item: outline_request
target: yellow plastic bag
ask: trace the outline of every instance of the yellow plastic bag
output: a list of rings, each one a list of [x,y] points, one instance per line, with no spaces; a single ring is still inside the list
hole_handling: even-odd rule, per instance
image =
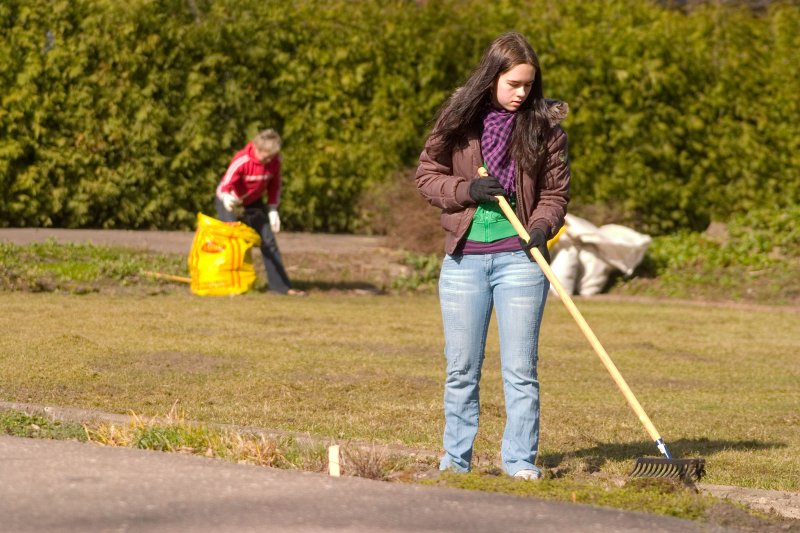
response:
[[[191,290],[196,295],[232,295],[245,293],[253,287],[256,277],[252,261],[251,248],[260,244],[260,237],[252,228],[240,222],[226,223],[198,212],[197,227],[188,260],[189,269],[191,274]]]
[[[566,230],[567,228],[566,224],[564,224],[553,238],[547,241],[547,246],[548,250],[551,250],[556,244],[559,240],[562,235]]]

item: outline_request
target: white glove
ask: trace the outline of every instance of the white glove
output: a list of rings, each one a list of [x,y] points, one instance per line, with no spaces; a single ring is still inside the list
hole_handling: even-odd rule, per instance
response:
[[[239,210],[238,208],[242,205],[241,199],[237,197],[234,193],[222,193],[221,198],[222,202],[226,210],[230,212],[235,212]]]
[[[278,233],[280,230],[280,218],[276,207],[271,206],[268,211],[268,215],[270,227],[273,233]]]

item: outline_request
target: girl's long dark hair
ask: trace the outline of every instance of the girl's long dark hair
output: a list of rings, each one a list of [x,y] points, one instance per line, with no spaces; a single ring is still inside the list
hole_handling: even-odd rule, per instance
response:
[[[496,82],[500,75],[519,64],[530,64],[536,70],[530,93],[516,112],[515,124],[511,139],[511,156],[522,169],[533,171],[544,151],[546,138],[550,125],[546,114],[547,106],[543,96],[541,69],[537,55],[523,35],[511,31],[497,37],[485,51],[479,64],[462,87],[458,88],[439,110],[433,135],[437,136],[441,153],[437,155],[451,154],[456,147],[462,146],[470,135],[479,134],[482,129],[482,120],[486,107],[491,104]]]

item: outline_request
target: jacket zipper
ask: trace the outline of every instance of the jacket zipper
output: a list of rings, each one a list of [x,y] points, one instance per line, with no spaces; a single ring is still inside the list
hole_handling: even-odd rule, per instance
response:
[[[516,189],[515,194],[516,200],[516,204],[514,208],[515,213],[522,222],[524,226],[527,226],[527,219],[520,216],[520,211],[522,204],[521,198],[522,190],[522,185],[521,180],[522,172],[520,167],[517,163],[516,168],[516,174],[515,178],[516,184]]]

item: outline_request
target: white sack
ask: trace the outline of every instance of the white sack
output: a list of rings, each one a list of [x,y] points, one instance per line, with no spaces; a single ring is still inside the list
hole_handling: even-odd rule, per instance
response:
[[[609,276],[614,269],[611,265],[601,259],[596,252],[589,247],[580,249],[578,256],[581,274],[577,284],[576,289],[573,294],[576,292],[582,296],[589,296],[601,293],[606,284]]]
[[[615,270],[620,270],[625,276],[630,276],[643,258],[652,240],[650,236],[620,225],[610,224],[599,227],[595,226],[586,220],[567,213],[565,222],[567,227],[553,250],[555,255],[552,266],[557,265],[559,271],[554,270],[556,276],[570,294],[577,292],[582,295],[598,294],[605,285],[610,274]],[[566,251],[565,258],[559,260],[559,256]],[[577,251],[577,266],[574,264]]]
[[[554,256],[550,264],[551,269],[565,290],[570,295],[574,293],[578,281],[580,265],[578,256],[579,252],[578,248],[572,245],[563,246],[560,238],[559,243],[558,251]],[[555,290],[551,285],[550,292],[556,294]]]

